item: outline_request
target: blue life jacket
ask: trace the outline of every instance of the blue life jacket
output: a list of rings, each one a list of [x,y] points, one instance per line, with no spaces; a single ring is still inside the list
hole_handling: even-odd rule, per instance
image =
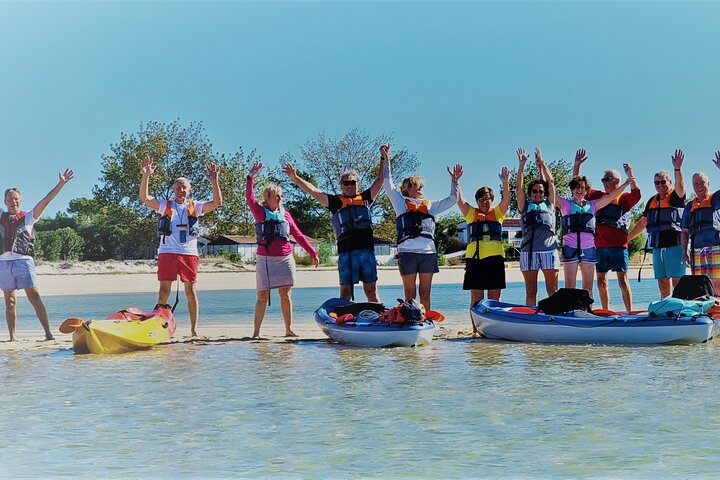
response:
[[[406,211],[396,218],[396,223],[397,243],[400,244],[405,241],[412,238],[423,237],[434,240],[435,224],[435,220],[434,216],[428,213],[428,204],[427,200],[423,200],[419,205],[407,199],[405,199]]]
[[[258,245],[263,245],[268,246],[272,240],[279,239],[290,240],[290,229],[289,224],[285,218],[285,211],[282,207],[276,212],[271,211],[265,206],[265,220],[255,224],[256,234],[256,238]]]
[[[341,196],[342,207],[332,215],[332,225],[335,236],[338,238],[342,235],[358,229],[372,229],[372,224],[371,213],[361,195],[349,198]]]
[[[631,212],[625,210],[618,202],[619,197],[613,201],[613,202],[602,208],[596,211],[595,217],[597,225],[598,224],[608,225],[623,231],[624,233],[628,233],[631,220]]]
[[[34,234],[30,232],[25,228],[26,218],[26,211],[21,211],[12,216],[9,212],[3,212],[0,216],[0,253],[11,252],[23,255],[34,257],[34,247],[35,239]]]

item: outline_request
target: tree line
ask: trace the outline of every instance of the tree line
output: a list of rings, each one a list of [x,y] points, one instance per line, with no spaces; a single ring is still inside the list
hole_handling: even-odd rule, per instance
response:
[[[59,213],[53,218],[41,219],[36,225],[37,257],[44,260],[88,260],[153,258],[157,248],[156,217],[138,198],[141,159],[149,155],[155,159],[158,167],[150,182],[150,193],[157,198],[169,198],[174,179],[184,176],[192,183],[192,198],[208,198],[211,184],[203,177],[207,163],[214,162],[221,168],[220,182],[225,202],[222,207],[203,217],[203,236],[213,239],[221,235],[255,235],[253,216],[245,202],[245,179],[253,163],[261,159],[255,149],[247,152],[241,147],[230,153],[215,152],[201,122],[193,122],[183,126],[178,119],[171,123],[151,122],[141,124],[137,132],[120,134],[119,142],[111,144],[109,151],[101,156],[101,175],[89,198],[77,198],[70,201],[66,213]],[[301,230],[312,238],[329,243],[333,240],[329,211],[303,192],[281,172],[281,164],[291,162],[302,177],[328,193],[339,193],[338,179],[344,171],[352,169],[358,173],[362,188],[369,186],[379,173],[379,145],[394,142],[393,134],[374,135],[355,127],[336,138],[320,132],[299,147],[299,155],[288,152],[280,156],[278,163],[254,179],[258,189],[269,183],[279,184],[284,190],[283,206],[291,212]],[[380,194],[372,208],[376,238],[391,243],[395,242],[395,216],[387,196]],[[438,220],[437,237],[438,251],[448,253],[464,249],[464,245],[456,239],[457,226],[464,218],[455,212]],[[416,154],[407,149],[394,147],[391,160],[396,178],[402,178],[417,171],[421,165]],[[566,194],[573,169],[570,163],[560,159],[549,163],[560,194]],[[514,169],[511,174],[511,200],[510,216],[518,216],[514,185],[517,173]],[[466,197],[471,198],[478,186],[465,178]],[[525,178],[534,178],[534,165],[528,165]],[[490,185],[500,192],[499,185]]]

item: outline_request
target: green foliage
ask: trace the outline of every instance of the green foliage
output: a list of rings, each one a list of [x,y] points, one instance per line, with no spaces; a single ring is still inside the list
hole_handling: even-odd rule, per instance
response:
[[[313,258],[308,255],[299,255],[295,253],[293,253],[295,261],[298,266],[312,266],[314,263],[312,259]]]
[[[458,225],[464,221],[464,217],[458,213],[452,213],[436,220],[435,239],[435,245],[438,252],[446,254],[456,252],[465,249],[465,245],[457,238],[458,230]]]
[[[84,241],[71,227],[64,227],[54,230],[36,232],[36,254],[37,258],[48,261],[67,261],[78,260],[82,252]]]
[[[109,153],[102,155],[102,168],[100,182],[93,190],[95,201],[102,205],[127,207],[138,216],[147,218],[152,215],[138,197],[140,177],[140,161],[146,156],[153,156],[158,167],[150,179],[149,194],[159,199],[171,198],[171,187],[177,177],[185,177],[192,183],[192,198],[202,200],[211,198],[211,184],[204,178],[207,164],[213,162],[221,167],[220,184],[224,199],[224,206],[203,217],[202,225],[209,230],[205,235],[212,235],[216,232],[227,234],[246,234],[247,226],[252,224],[252,218],[244,198],[245,177],[250,165],[260,158],[253,152],[246,156],[241,148],[230,155],[215,153],[201,123],[194,122],[184,126],[177,120],[168,124],[157,122],[142,123],[137,133],[121,133],[119,142],[111,145]]]
[[[645,247],[646,243],[646,233],[642,233],[644,234],[639,235],[633,239],[628,243],[628,250],[629,258],[633,258],[633,256],[639,252],[642,252]],[[632,213],[631,226],[630,230],[634,227],[637,222],[642,216],[644,209],[645,205],[641,202],[633,208]]]
[[[331,263],[330,260],[332,256],[332,245],[328,242],[320,242],[317,250],[318,254],[319,262],[324,265]]]

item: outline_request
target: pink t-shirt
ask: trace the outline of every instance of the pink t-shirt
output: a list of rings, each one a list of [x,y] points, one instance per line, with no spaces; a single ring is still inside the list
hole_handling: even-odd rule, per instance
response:
[[[287,256],[292,254],[294,247],[293,242],[283,239],[271,241],[269,246],[258,245],[257,255],[270,256]],[[248,177],[246,185],[246,199],[256,224],[265,221],[265,207],[258,202],[255,197],[253,187],[253,177]],[[299,229],[288,211],[285,209],[285,219],[289,225],[290,232],[293,237],[308,253],[313,258],[317,257],[317,253],[311,245],[305,236]]]
[[[580,248],[584,250],[595,246],[594,234],[587,232],[580,232]],[[571,213],[573,207],[574,201],[559,197],[559,207],[562,215],[567,215]],[[563,236],[563,245],[572,248],[578,248],[577,241],[577,233],[569,233]],[[596,211],[596,200],[591,200],[581,207],[576,207],[582,211],[586,211],[595,215]]]

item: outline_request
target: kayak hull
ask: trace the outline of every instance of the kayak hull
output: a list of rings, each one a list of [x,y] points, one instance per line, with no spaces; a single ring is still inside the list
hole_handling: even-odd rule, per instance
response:
[[[73,339],[73,349],[77,353],[115,354],[147,349],[170,339],[174,333],[176,325],[174,317],[170,309],[162,307],[149,313],[137,309],[128,309],[120,312],[133,312],[128,317],[116,314],[105,320],[86,320],[74,318],[67,319],[61,327],[61,331],[67,334],[72,327]]]
[[[650,317],[647,313],[620,315],[604,317],[585,314],[579,316],[571,315],[551,315],[528,313],[522,312],[530,307],[505,303],[486,299],[475,304],[471,310],[471,315],[479,332],[487,338],[524,342],[543,343],[614,344],[693,344],[706,342],[714,337],[720,329],[720,321],[705,314],[692,317],[666,318],[660,317]]]
[[[420,346],[429,345],[432,341],[435,326],[433,321],[428,320],[417,323],[358,322],[351,324],[338,324],[330,314],[335,307],[348,305],[354,302],[338,298],[326,300],[315,312],[315,320],[319,327],[330,339],[343,344],[364,347],[377,347],[375,348],[402,346]]]

